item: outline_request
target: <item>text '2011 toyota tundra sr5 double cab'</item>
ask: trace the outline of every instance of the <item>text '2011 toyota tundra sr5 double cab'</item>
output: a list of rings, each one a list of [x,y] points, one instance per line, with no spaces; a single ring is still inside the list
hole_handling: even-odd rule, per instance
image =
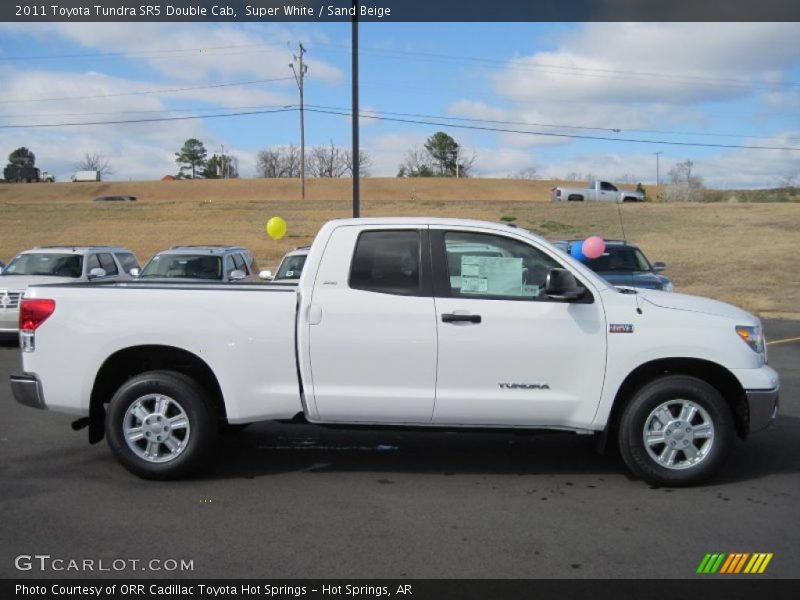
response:
[[[14,396],[23,404],[74,414],[95,443],[104,436],[124,467],[144,478],[174,478],[202,465],[220,426],[268,420],[291,420],[340,426],[512,429],[552,429],[616,437],[625,462],[635,474],[654,484],[685,485],[704,481],[719,467],[735,438],[765,427],[776,415],[779,383],[776,372],[768,366],[760,320],[742,310],[714,300],[657,291],[620,291],[539,237],[521,229],[479,221],[386,218],[331,221],[323,227],[315,239],[297,286],[237,283],[224,286],[121,283],[87,287],[81,284],[30,287],[23,300],[20,321],[24,374],[12,376]]]

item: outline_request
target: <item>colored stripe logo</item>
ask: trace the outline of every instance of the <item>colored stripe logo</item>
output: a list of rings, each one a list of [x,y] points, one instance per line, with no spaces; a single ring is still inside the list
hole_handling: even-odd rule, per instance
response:
[[[747,574],[759,574],[764,573],[773,556],[773,553],[707,553],[704,557],[697,569],[696,573],[701,574],[738,574],[742,573]]]

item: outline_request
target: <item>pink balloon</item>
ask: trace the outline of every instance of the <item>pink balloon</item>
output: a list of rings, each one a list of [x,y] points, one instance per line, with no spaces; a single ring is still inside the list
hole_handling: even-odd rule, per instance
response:
[[[595,259],[603,255],[605,251],[605,242],[600,236],[589,236],[583,243],[583,252],[586,257],[590,259]]]

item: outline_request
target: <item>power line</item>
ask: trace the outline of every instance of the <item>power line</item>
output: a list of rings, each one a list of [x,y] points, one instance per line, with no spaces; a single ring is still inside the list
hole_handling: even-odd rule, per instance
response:
[[[418,61],[472,63],[492,68],[499,66],[512,70],[538,72],[547,71],[578,76],[617,78],[654,78],[682,83],[691,82],[714,86],[747,88],[754,87],[770,89],[778,87],[800,87],[800,82],[788,81],[772,81],[719,77],[710,77],[657,72],[651,72],[595,67],[583,67],[572,65],[557,65],[533,61],[523,58],[500,59],[474,56],[464,56],[427,52],[397,50],[382,48],[369,47],[360,49],[361,54],[392,58],[412,58]],[[175,54],[198,53],[202,56],[209,56],[218,51],[263,48],[282,49],[278,44],[260,43],[138,51],[85,53],[61,55],[8,56],[0,58],[0,62],[71,59],[80,58],[138,57],[168,57]],[[331,49],[330,51],[350,53],[350,47],[342,44],[317,42],[313,45]]]
[[[0,125],[0,129],[48,128],[68,127],[77,126],[88,126],[119,124],[127,124],[146,123],[187,120],[230,117],[279,113],[297,111],[295,107],[267,110],[261,110],[203,115],[191,115],[175,117],[167,117],[144,119],[134,119],[103,121],[77,122],[71,123],[58,123],[15,125]]]
[[[439,122],[427,120],[418,120],[394,117],[380,116],[376,113],[372,114],[361,113],[359,117],[385,121],[426,125],[492,132],[509,133],[549,137],[634,143],[658,144],[680,146],[762,150],[777,150],[800,151],[799,147],[788,147],[705,143],[626,138],[619,138],[603,136],[595,136],[548,132],[539,132],[502,128],[496,128],[483,126]],[[350,112],[307,108],[309,112],[328,114],[350,117]]]
[[[800,151],[800,147],[755,145],[724,144],[648,139],[624,138],[535,131],[444,122],[448,117],[430,117],[438,120],[404,118],[388,116],[393,113],[381,113],[377,111],[362,111],[359,116],[363,118],[409,124],[428,125],[437,127],[473,130],[490,132],[589,140],[662,145],[735,149]],[[103,121],[17,125],[0,125],[0,129],[49,128],[95,125],[144,123],[230,117],[290,112],[300,110],[293,105],[285,108],[202,115],[194,115],[145,119],[134,119]],[[307,105],[304,110],[315,113],[351,117],[351,112],[341,109],[312,107]]]
[[[765,136],[756,136],[744,134],[703,132],[681,131],[609,127],[599,127],[576,125],[552,124],[523,121],[475,118],[412,113],[384,111],[376,111],[364,110],[359,114],[370,113],[408,117],[414,117],[460,121],[509,125],[519,125],[537,127],[599,131],[607,131],[615,133],[629,132],[642,133],[655,133],[667,135],[683,135],[717,137],[726,137],[752,139],[770,139]],[[347,111],[347,108],[316,105],[307,105],[317,108]],[[796,141],[800,138],[787,137],[786,140]]]
[[[775,88],[773,87],[800,87],[800,82],[778,82],[718,77],[709,77],[669,73],[649,72],[568,65],[557,65],[532,61],[524,58],[498,59],[470,56],[462,56],[425,52],[396,50],[377,48],[360,49],[364,53],[394,58],[408,57],[423,61],[469,63],[483,64],[493,68],[499,65],[510,70],[539,72],[543,70],[563,71],[567,74],[581,74],[594,77],[608,77],[639,78],[646,77],[673,80],[677,82],[693,82],[719,86]],[[337,44],[320,42],[315,45],[343,49],[339,52],[349,53],[348,47]]]
[[[137,110],[109,111],[98,111],[71,113],[60,113],[48,112],[13,114],[0,114],[0,118],[54,117],[70,117],[83,116],[106,115],[145,114],[183,112],[192,112],[219,111],[221,107],[184,107],[180,108],[149,109]],[[280,105],[246,105],[228,106],[224,108],[227,110],[250,110],[274,108],[291,108],[297,106],[290,104],[284,104]]]
[[[45,98],[6,100],[0,100],[0,104],[4,104],[38,102],[76,100],[142,95],[168,93],[206,89],[252,85],[288,80],[293,79],[290,77],[275,78],[237,82],[232,82],[177,88],[170,88],[155,90],[149,90],[82,96],[76,96]]]

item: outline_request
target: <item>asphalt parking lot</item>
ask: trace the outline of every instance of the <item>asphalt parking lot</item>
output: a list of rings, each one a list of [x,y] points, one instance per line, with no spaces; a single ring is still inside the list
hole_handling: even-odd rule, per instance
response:
[[[628,476],[617,454],[596,455],[591,439],[565,434],[543,435],[353,432],[271,424],[257,425],[226,439],[203,477],[183,482],[146,482],[131,476],[117,464],[104,443],[89,447],[85,431],[72,432],[69,417],[30,409],[13,402],[7,380],[10,372],[19,370],[19,353],[13,343],[0,347],[0,563],[0,577],[62,577],[111,574],[15,570],[14,558],[21,554],[45,554],[66,559],[172,559],[193,561],[193,571],[168,573],[125,570],[115,575],[148,576],[303,578],[386,578],[691,577],[707,552],[771,552],[775,555],[763,577],[797,577],[800,559],[800,340],[769,345],[769,360],[782,377],[781,415],[771,429],[737,444],[722,474],[707,486],[689,489],[653,488]],[[769,321],[765,323],[770,341],[800,337],[800,321]]]

